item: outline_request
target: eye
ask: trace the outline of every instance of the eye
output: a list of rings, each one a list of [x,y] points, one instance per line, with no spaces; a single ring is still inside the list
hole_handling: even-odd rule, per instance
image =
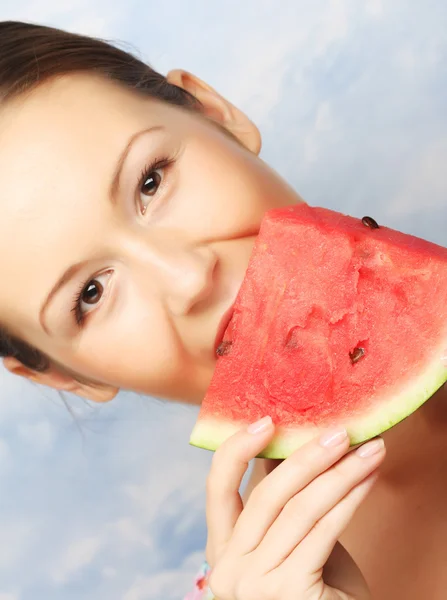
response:
[[[174,161],[174,159],[170,157],[165,157],[163,158],[159,158],[151,162],[142,172],[139,179],[137,188],[138,200],[138,209],[143,216],[146,212],[150,203],[159,190],[160,186],[164,184],[164,172]]]
[[[157,192],[159,188],[162,181],[162,168],[157,168],[159,169],[149,171],[145,173],[143,173],[141,186],[140,187],[140,195],[139,206],[141,214],[144,215],[150,203],[152,198]]]
[[[97,304],[101,298],[102,294],[103,294],[104,288],[102,284],[99,280],[93,279],[88,283],[86,288],[82,292],[81,300],[84,304],[91,305]]]
[[[141,192],[146,196],[153,196],[156,192],[161,182],[161,175],[159,170],[149,173],[142,186]]]
[[[73,309],[75,313],[77,323],[82,324],[87,314],[93,311],[101,301],[106,289],[108,279],[110,278],[111,272],[106,272],[88,281],[88,283],[84,286],[78,294]]]

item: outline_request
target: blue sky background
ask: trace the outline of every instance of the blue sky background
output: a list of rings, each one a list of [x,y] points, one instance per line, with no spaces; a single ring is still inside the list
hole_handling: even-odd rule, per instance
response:
[[[263,158],[283,174],[309,202],[358,215],[370,214],[381,222],[446,245],[447,217],[447,5],[444,0],[305,0],[164,0],[66,0],[0,0],[0,19],[30,20],[127,43],[161,72],[179,66],[197,73],[248,113],[259,125],[264,137]],[[204,484],[211,454],[188,446],[188,438],[197,413],[192,409],[126,393],[109,405],[98,407],[67,396],[71,414],[57,394],[0,373],[0,600],[178,600],[190,587],[205,545]]]

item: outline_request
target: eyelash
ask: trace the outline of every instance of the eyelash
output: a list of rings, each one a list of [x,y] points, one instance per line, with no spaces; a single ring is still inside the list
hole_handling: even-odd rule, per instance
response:
[[[137,189],[140,194],[141,188],[151,173],[160,169],[163,169],[171,165],[175,159],[168,156],[164,156],[153,160],[144,167],[139,176],[137,184]],[[74,315],[75,321],[78,327],[82,327],[86,319],[86,315],[82,313],[81,308],[82,296],[87,286],[95,277],[90,277],[87,281],[82,283],[82,284],[74,296],[71,311]]]
[[[80,327],[84,324],[85,320],[85,316],[81,310],[81,306],[82,296],[84,292],[86,287],[92,279],[91,277],[87,282],[81,284],[82,285],[76,293],[74,297],[72,306],[71,311],[74,315],[77,326]]]
[[[143,168],[140,175],[138,179],[137,186],[138,193],[140,193],[143,185],[148,178],[150,174],[160,169],[164,169],[168,167],[176,160],[172,157],[167,156],[163,156],[153,160]]]

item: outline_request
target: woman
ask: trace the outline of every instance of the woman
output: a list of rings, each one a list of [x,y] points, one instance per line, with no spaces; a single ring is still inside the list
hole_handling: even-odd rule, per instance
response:
[[[259,158],[261,141],[258,129],[245,115],[197,77],[177,69],[164,77],[130,55],[100,41],[38,26],[7,22],[0,24],[0,179],[2,183],[2,218],[0,222],[1,275],[4,283],[0,290],[1,350],[6,368],[17,375],[100,402],[111,401],[122,387],[165,398],[200,404],[215,366],[216,337],[221,320],[236,298],[263,214],[269,208],[302,202],[300,196]],[[275,431],[269,417],[232,437],[215,454],[207,488],[208,559],[212,576],[202,579],[200,594],[213,594],[221,600],[354,599],[375,598],[445,598],[445,584],[447,494],[441,458],[447,455],[447,439],[440,424],[447,414],[441,395],[386,436],[389,455],[381,479],[359,511],[355,512],[372,488],[385,455],[383,440],[374,440],[347,455],[349,443],[345,430],[327,432],[280,464],[258,460],[243,505],[237,491],[248,462],[266,445]],[[336,541],[341,537],[347,551]]]

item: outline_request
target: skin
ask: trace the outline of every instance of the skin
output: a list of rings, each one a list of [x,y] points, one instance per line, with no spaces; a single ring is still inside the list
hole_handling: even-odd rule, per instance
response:
[[[136,95],[117,85],[90,75],[72,75],[42,84],[31,93],[0,107],[0,180],[2,184],[2,218],[0,222],[0,252],[9,258],[0,265],[1,279],[9,284],[0,286],[0,315],[11,332],[42,350],[52,361],[48,372],[36,373],[9,356],[3,363],[12,373],[101,402],[111,400],[122,387],[152,395],[199,404],[209,383],[215,364],[214,340],[222,315],[232,304],[243,279],[255,237],[266,209],[302,202],[300,196],[259,158],[261,142],[258,129],[246,116],[202,81],[185,71],[171,71],[168,80],[186,89],[203,103],[202,116]],[[443,390],[414,415],[384,436],[388,452],[380,480],[344,531],[342,541],[363,572],[376,599],[439,600],[445,597],[447,498],[445,478],[447,399]],[[210,485],[222,510],[209,525],[218,524],[226,507],[233,507],[228,521],[237,521],[242,510],[237,491],[241,466],[268,443],[268,434],[247,445],[240,436],[230,443],[230,451],[220,452],[219,482],[232,478],[233,486],[219,493],[217,482]],[[79,328],[71,310],[75,293],[95,277],[105,290],[92,305],[85,302],[86,320]],[[149,159],[174,158],[174,163],[157,171],[160,184],[155,195],[142,193],[137,182]],[[115,200],[108,193],[118,159],[133,135],[153,127],[162,128],[139,136],[126,159]],[[257,461],[244,501],[261,481],[272,482],[277,461]],[[82,261],[84,267],[54,296],[41,319],[40,313],[49,293],[66,269]],[[337,557],[339,570],[353,590],[360,580],[351,559]],[[245,520],[255,532],[256,509],[247,505]],[[384,459],[383,453],[361,473],[364,480]],[[290,473],[283,467],[283,481],[290,481]],[[350,481],[345,493],[358,483]],[[211,540],[211,554],[218,553]],[[417,581],[407,573],[418,573]],[[148,202],[145,214],[139,209]]]
[[[447,466],[447,438],[445,434],[447,423],[447,386],[444,386],[415,413],[383,435],[387,452],[386,459],[381,466],[379,480],[355,513],[339,539],[359,567],[368,584],[374,600],[393,600],[397,598],[443,600],[447,586],[447,573],[445,569],[447,554],[445,541],[447,534],[447,488],[446,484]],[[259,483],[278,466],[279,461],[259,461],[256,464],[244,496],[245,502]]]
[[[265,210],[302,201],[293,189],[258,158],[260,138],[257,128],[239,111],[197,79],[176,70],[169,79],[192,89],[204,104],[207,118],[137,95],[117,85],[88,75],[72,76],[46,83],[26,97],[13,101],[0,111],[0,176],[4,211],[0,226],[0,248],[6,253],[14,247],[14,259],[1,267],[4,281],[14,281],[14,293],[5,285],[0,292],[0,314],[13,333],[43,351],[54,363],[46,374],[31,373],[13,359],[5,360],[6,368],[45,384],[69,390],[98,401],[111,400],[122,387],[166,398],[199,403],[215,366],[214,341],[221,317],[235,300]],[[82,328],[77,326],[71,310],[75,293],[97,275],[106,292],[95,305],[82,304],[89,313]],[[138,189],[138,178],[149,161],[167,156],[176,160],[169,168],[157,170],[162,182],[155,195],[149,196]],[[127,157],[115,201],[110,198],[109,190],[118,159],[132,136],[153,127],[164,128],[138,137]],[[45,312],[43,328],[39,313],[51,290],[66,268],[85,260],[85,266],[55,296]],[[234,140],[217,128],[214,122],[224,125],[239,141]]]

